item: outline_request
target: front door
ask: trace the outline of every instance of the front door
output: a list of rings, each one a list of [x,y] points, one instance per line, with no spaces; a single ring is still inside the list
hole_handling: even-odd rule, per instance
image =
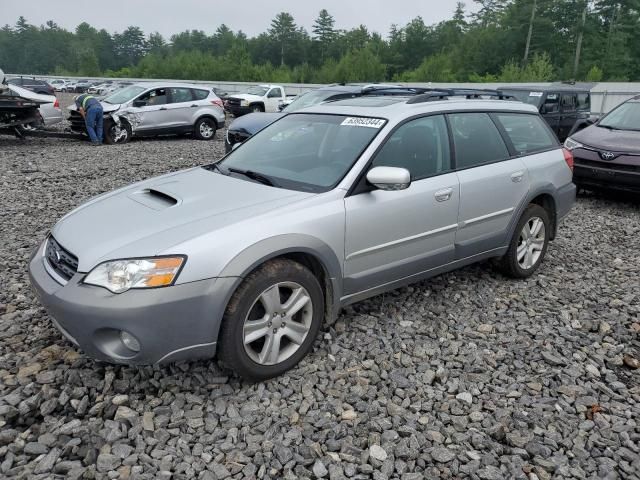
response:
[[[168,121],[167,114],[167,104],[168,102],[167,89],[163,88],[155,88],[144,93],[134,100],[132,106],[127,109],[131,114],[128,118],[137,132],[142,133],[151,133],[165,128]]]
[[[349,295],[367,290],[441,266],[454,260],[454,244],[459,202],[459,186],[457,176],[452,170],[448,136],[446,123],[442,115],[435,115],[410,121],[396,130],[390,137],[374,159],[371,166],[385,166],[406,168],[411,172],[412,182],[408,189],[397,191],[382,191],[362,186],[365,191],[345,198],[346,222],[344,281],[345,294]]]
[[[281,87],[275,87],[270,89],[266,96],[265,105],[265,112],[278,112],[278,107],[281,100],[283,100],[283,95]]]
[[[457,259],[463,259],[495,249],[504,245],[504,240],[515,211],[526,196],[529,186],[528,170],[520,158],[511,158],[509,151],[496,125],[488,113],[468,113],[450,114],[449,117],[455,149],[455,157],[457,173],[460,184],[460,204],[457,233],[455,239]]]

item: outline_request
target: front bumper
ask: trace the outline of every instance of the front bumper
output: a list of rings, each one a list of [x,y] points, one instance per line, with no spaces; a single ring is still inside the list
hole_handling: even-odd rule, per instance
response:
[[[247,114],[252,112],[252,111],[251,107],[247,106],[243,106],[233,105],[227,104],[225,107],[226,110],[234,116],[237,117]]]
[[[52,318],[55,326],[71,341],[93,358],[113,363],[132,364],[156,364],[196,358],[207,358],[215,356],[218,331],[227,302],[237,279],[233,278],[210,279],[163,288],[131,290],[121,294],[114,294],[103,288],[81,284],[84,274],[78,273],[64,285],[58,284],[46,270],[41,246],[30,260],[29,269],[30,279],[35,293]],[[129,333],[137,339],[141,347],[138,353],[127,348],[120,338],[121,330]]]
[[[640,166],[637,171],[633,171],[627,167],[618,168],[614,165],[599,166],[591,162],[588,164],[582,164],[576,161],[574,168],[573,182],[582,187],[590,187],[598,189],[606,189],[633,192],[640,192]]]

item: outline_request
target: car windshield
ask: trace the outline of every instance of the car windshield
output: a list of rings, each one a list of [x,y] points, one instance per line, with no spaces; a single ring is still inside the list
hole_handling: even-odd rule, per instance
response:
[[[120,104],[125,103],[131,100],[141,93],[146,89],[140,86],[129,86],[129,87],[121,89],[109,96],[104,99],[104,102],[112,104]]]
[[[251,87],[245,92],[248,94],[259,96],[264,96],[267,92],[269,89],[268,87],[258,86],[254,86],[256,87]]]
[[[363,151],[375,137],[386,122],[382,119],[362,117],[348,117],[340,115],[300,114],[290,114],[277,121],[250,138],[218,164],[221,173],[239,174],[239,178],[250,178],[241,172],[249,172],[255,178],[258,174],[275,186],[301,191],[322,192],[332,189],[351,168]]]
[[[321,90],[317,90],[315,91],[311,91],[298,96],[283,110],[288,113],[292,112],[321,103],[335,94],[333,91],[329,92]]]
[[[635,101],[631,102],[626,102],[606,115],[598,124],[600,127],[624,130],[640,131],[640,102]]]
[[[543,96],[543,92],[539,91],[517,90],[501,89],[502,92],[508,95],[512,95],[518,100],[524,103],[530,104],[539,107]]]

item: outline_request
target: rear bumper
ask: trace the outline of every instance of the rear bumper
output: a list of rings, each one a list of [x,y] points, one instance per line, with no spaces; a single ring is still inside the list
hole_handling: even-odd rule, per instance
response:
[[[635,172],[618,170],[614,168],[602,168],[590,165],[586,166],[576,164],[574,167],[574,183],[584,187],[590,187],[598,189],[606,189],[635,192],[640,192],[640,172]]]
[[[38,298],[52,318],[54,324],[64,336],[93,358],[113,363],[130,364],[156,364],[196,358],[207,358],[215,355],[218,331],[230,292],[236,282],[235,278],[210,279],[163,288],[138,290],[131,290],[121,294],[114,294],[103,288],[85,285],[81,281],[85,274],[78,273],[63,285],[54,280],[45,268],[41,246],[30,260],[29,273],[32,286]],[[126,347],[119,336],[123,330],[137,338],[141,348],[136,352]]]

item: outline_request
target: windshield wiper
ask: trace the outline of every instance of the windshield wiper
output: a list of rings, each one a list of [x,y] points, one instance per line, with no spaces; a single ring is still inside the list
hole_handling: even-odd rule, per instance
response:
[[[246,176],[246,177],[256,181],[265,185],[276,187],[278,186],[271,178],[260,173],[250,170],[244,170],[233,168],[228,168],[228,171],[234,173]]]
[[[216,162],[205,166],[204,168],[211,170],[218,171],[220,174],[228,176],[229,174],[229,172],[222,169]]]
[[[603,125],[601,124],[597,126],[611,130],[622,130],[619,128],[608,125]]]

